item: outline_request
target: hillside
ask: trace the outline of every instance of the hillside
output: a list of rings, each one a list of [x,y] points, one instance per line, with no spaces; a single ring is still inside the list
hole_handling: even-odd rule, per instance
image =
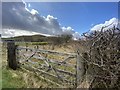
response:
[[[31,72],[29,72],[29,71],[22,68],[16,69],[18,70],[13,70],[9,68],[8,69],[7,62],[7,50],[6,43],[3,47],[2,45],[2,77],[3,75],[2,80],[3,80],[2,83],[2,87],[5,88],[58,88],[58,86],[51,83],[49,83],[46,81],[40,78],[35,74]],[[72,45],[70,42],[65,45],[62,45],[61,47],[57,45],[55,45],[54,49],[55,51],[64,52],[73,52],[75,51],[75,47],[76,47],[74,43]],[[47,49],[45,50],[50,49],[49,46],[50,45],[44,45],[44,47],[43,47],[40,45],[39,44],[39,48],[45,49]],[[32,45],[28,46],[31,47],[32,47]],[[10,82],[12,83],[9,83]]]
[[[22,41],[46,41],[44,40],[48,37],[47,36],[39,35],[33,35],[29,36],[20,36],[8,38],[2,38],[2,40],[9,40]]]

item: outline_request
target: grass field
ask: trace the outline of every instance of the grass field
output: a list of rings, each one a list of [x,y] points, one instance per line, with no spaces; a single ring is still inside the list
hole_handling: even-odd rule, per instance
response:
[[[2,47],[1,38],[0,41],[0,90],[2,87]]]
[[[14,44],[19,45],[24,45],[22,46],[29,45],[48,45],[48,42],[25,42],[27,43],[23,42],[17,42]]]
[[[49,87],[54,88],[58,88],[58,86],[54,84],[50,83],[49,83],[45,80],[41,78],[40,78],[33,73],[28,71],[27,72],[24,70],[23,69],[13,70],[9,68],[8,69],[7,62],[7,54],[6,45],[2,46],[2,82],[1,80],[2,84],[2,88],[51,88]],[[55,50],[65,52],[71,52],[74,50],[68,49],[71,48],[72,47],[67,46],[69,47],[69,48],[64,47],[59,47],[61,48],[56,47]],[[20,45],[25,46],[25,43],[18,44],[17,42],[17,45]],[[48,49],[49,46],[47,44],[45,48]],[[34,46],[30,44],[30,47]]]
[[[7,54],[6,47],[4,46],[2,46],[2,88],[19,88],[26,87],[24,80],[21,79],[23,78],[19,75],[18,77],[17,73],[20,74],[16,71],[14,71],[7,67]]]
[[[2,77],[3,75],[2,80],[2,88],[23,88],[27,87],[27,86],[23,79],[21,78],[23,77],[17,74],[18,72],[19,71],[14,71],[8,68],[3,68],[2,73]]]

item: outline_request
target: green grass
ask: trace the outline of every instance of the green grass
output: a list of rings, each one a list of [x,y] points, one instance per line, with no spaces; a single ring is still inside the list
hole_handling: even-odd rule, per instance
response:
[[[14,76],[13,73],[10,72],[13,70],[9,69],[5,69],[5,67],[2,71],[2,88],[25,88],[26,86],[24,80],[21,79],[23,78],[19,75],[18,77],[18,75]]]
[[[34,45],[47,45],[49,43],[47,42],[31,42],[33,46]]]
[[[2,87],[2,71],[0,66],[0,90]]]
[[[25,46],[28,45],[48,45],[48,42],[17,42],[14,44],[19,45]]]
[[[53,88],[57,88],[58,86],[48,82],[48,81],[45,80],[40,77],[39,76],[43,76],[42,75],[44,76],[44,74],[40,75],[42,74],[37,75],[33,72],[31,73],[33,73],[32,75],[29,71],[27,72],[19,70],[19,69],[15,71],[6,67],[6,64],[4,64],[8,62],[6,62],[7,57],[4,56],[6,56],[6,52],[3,52],[3,59],[2,59],[4,63],[2,65],[4,66],[2,70],[2,87],[5,88],[24,88],[28,87],[32,88],[30,87],[39,88],[37,87],[44,88],[48,88],[52,87]],[[49,63],[59,69],[65,70],[63,69],[65,69],[69,71],[69,72],[73,71],[71,72],[76,72],[74,71],[76,70],[70,67],[60,66],[55,65],[57,64]],[[35,45],[43,45],[47,43],[45,42],[27,42],[28,46],[29,47],[33,47]],[[37,66],[36,64],[32,66],[36,67],[40,66],[39,64],[46,64],[41,60],[39,60],[32,58],[31,57],[32,61],[38,62],[38,65]],[[54,55],[48,55],[48,58],[53,59],[64,59],[64,57],[62,57]],[[27,44],[23,42],[16,42],[15,44],[17,45],[24,46]],[[47,77],[52,81],[52,80],[57,82],[58,79],[52,77],[46,76]],[[54,72],[52,71],[48,73],[54,74]],[[69,80],[70,78],[68,77],[67,79]],[[40,78],[38,78],[36,77],[38,76]],[[32,84],[34,83],[35,85]],[[3,51],[5,51],[4,49]],[[27,78],[26,76],[27,74]],[[31,83],[28,83],[29,82]]]

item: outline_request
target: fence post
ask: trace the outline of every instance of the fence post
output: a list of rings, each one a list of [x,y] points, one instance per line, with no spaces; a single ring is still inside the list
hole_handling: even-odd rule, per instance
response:
[[[15,42],[13,41],[8,41],[7,44],[7,56],[8,66],[14,70],[18,69],[17,68],[16,54],[16,49]]]
[[[81,83],[83,79],[83,77],[85,70],[84,63],[81,56],[80,55],[80,51],[78,49],[77,54],[77,59],[76,63],[77,67],[76,74],[76,87],[78,87]]]

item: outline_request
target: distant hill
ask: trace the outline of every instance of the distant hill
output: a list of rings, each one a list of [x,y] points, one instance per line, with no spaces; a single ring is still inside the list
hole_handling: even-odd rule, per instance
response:
[[[8,38],[2,38],[2,41],[6,41],[13,40],[17,42],[43,42],[54,43],[54,44],[67,42],[72,39],[72,36],[67,35],[57,36],[51,36],[37,35],[33,35],[29,36],[20,36]]]
[[[40,42],[45,41],[50,37],[52,36],[37,35],[32,35],[30,36],[20,36],[8,38],[2,38],[3,41],[14,40],[15,41],[19,41],[32,42],[38,42],[39,41]]]

